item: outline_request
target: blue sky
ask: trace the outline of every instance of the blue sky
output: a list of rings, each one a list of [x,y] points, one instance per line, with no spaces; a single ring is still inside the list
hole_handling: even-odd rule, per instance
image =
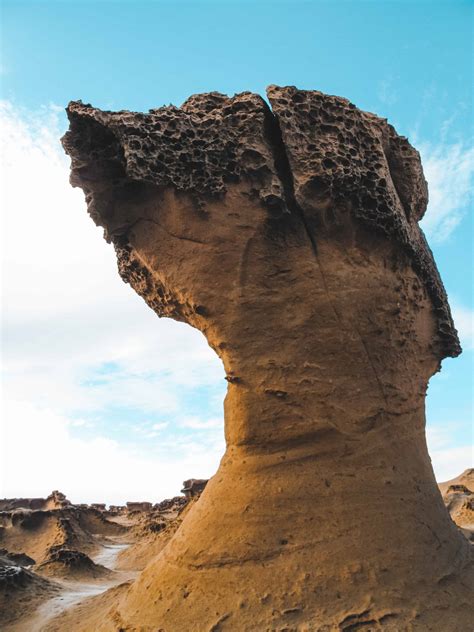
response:
[[[79,98],[100,108],[143,110],[169,103],[180,104],[192,93],[216,90],[230,94],[248,89],[263,94],[266,84],[294,85],[347,97],[360,107],[385,117],[421,151],[430,190],[430,206],[423,224],[450,297],[465,352],[460,358],[444,361],[442,372],[431,380],[427,404],[428,440],[438,478],[449,478],[472,464],[473,266],[471,187],[474,157],[472,146],[472,2],[278,1],[203,2],[3,1],[1,20],[1,121],[5,147],[2,167],[3,247],[3,489],[0,495],[44,494],[59,486],[75,500],[121,502],[135,498],[158,499],[176,493],[183,478],[211,475],[223,450],[222,401],[226,387],[222,367],[199,333],[173,321],[159,320],[117,276],[113,253],[86,215],[82,194],[67,185],[68,165],[57,140],[67,127],[63,109],[69,100]],[[20,474],[15,465],[20,443],[32,466]]]

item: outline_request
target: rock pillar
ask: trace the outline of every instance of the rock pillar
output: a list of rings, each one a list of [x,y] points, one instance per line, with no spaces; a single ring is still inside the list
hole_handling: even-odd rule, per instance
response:
[[[72,160],[71,182],[85,191],[89,213],[116,248],[119,272],[157,314],[181,320],[199,329],[223,362],[229,386],[224,405],[227,448],[218,470],[170,543],[104,617],[103,630],[114,624],[133,630],[397,630],[463,630],[469,619],[468,545],[449,518],[436,485],[426,446],[424,401],[429,378],[439,369],[441,359],[461,352],[445,292],[419,223],[427,205],[427,189],[417,151],[384,120],[358,109],[347,100],[316,92],[271,86],[267,92],[271,107],[256,94],[242,93],[231,98],[215,93],[193,96],[180,107],[162,107],[146,114],[101,111],[76,101],[69,105],[70,130],[62,141]]]

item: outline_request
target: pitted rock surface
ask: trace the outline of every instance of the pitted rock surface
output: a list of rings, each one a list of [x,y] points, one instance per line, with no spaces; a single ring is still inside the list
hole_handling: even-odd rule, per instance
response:
[[[179,191],[192,192],[200,209],[205,212],[204,197],[225,195],[227,183],[237,181],[243,176],[255,181],[255,194],[277,214],[286,210],[281,184],[274,171],[272,153],[267,141],[265,131],[270,114],[267,105],[260,96],[250,93],[243,93],[231,98],[219,93],[192,96],[179,108],[171,106],[151,110],[148,114],[127,112],[104,112],[76,101],[67,107],[72,129],[64,138],[64,147],[72,156],[84,151],[94,162],[93,172],[89,171],[91,162],[87,166],[75,165],[79,179],[109,175],[125,182],[147,182],[160,186],[172,186]]]
[[[259,95],[245,92],[231,98],[216,92],[191,96],[180,108],[169,106],[150,110],[148,114],[125,111],[115,112],[102,111],[80,102],[71,102],[68,107],[70,130],[63,138],[63,145],[72,158],[71,184],[82,186],[86,194],[89,212],[98,225],[107,224],[106,237],[117,245],[121,278],[133,285],[141,295],[155,296],[148,304],[160,314],[188,321],[194,307],[183,305],[164,288],[156,285],[127,248],[126,234],[131,225],[110,222],[116,196],[126,198],[138,195],[137,183],[148,183],[193,194],[197,211],[206,213],[206,198],[225,195],[228,185],[244,178],[252,183],[251,193],[268,208],[270,218],[277,220],[289,212],[304,212],[314,245],[318,240],[318,227],[337,224],[347,212],[373,230],[381,232],[402,245],[427,289],[437,315],[442,357],[459,355],[461,350],[444,288],[425,237],[418,224],[427,209],[428,193],[418,152],[383,119],[358,109],[347,99],[289,87],[269,86],[268,95],[273,112]],[[113,192],[99,185],[105,180],[114,183]],[[148,284],[155,285],[147,292]]]
[[[445,354],[454,357],[460,353],[459,343],[450,312],[445,291],[430,249],[418,224],[425,213],[428,201],[428,191],[422,168],[419,154],[404,137],[399,136],[391,125],[376,115],[359,110],[346,99],[317,92],[271,86],[268,90],[268,97],[281,130],[282,142],[288,157],[289,167],[294,183],[296,201],[309,219],[313,221],[314,240],[317,244],[318,226],[338,223],[338,214],[350,213],[370,228],[383,233],[402,244],[411,259],[414,269],[424,281],[438,315],[439,330],[444,342]]]
[[[460,349],[443,286],[418,223],[426,208],[427,192],[418,153],[381,118],[359,110],[345,99],[289,88],[270,87],[268,94],[272,109],[259,97],[246,92],[231,98],[215,93],[191,97],[181,108],[161,107],[146,114],[104,112],[76,102],[69,105],[70,128],[63,143],[72,160],[71,183],[84,189],[89,212],[116,249],[119,273],[158,315],[179,319],[200,330],[222,361],[228,385],[224,406],[226,450],[216,474],[208,481],[199,499],[188,504],[178,529],[133,584],[84,621],[85,629],[254,630],[302,630],[324,632],[374,627],[388,632],[466,629],[472,614],[472,555],[469,543],[451,521],[437,488],[425,441],[425,399],[428,382],[444,357],[457,355]]]
[[[82,552],[67,548],[60,545],[51,547],[49,556],[44,563],[57,562],[71,567],[80,566],[88,566],[92,565],[92,562],[88,556]]]

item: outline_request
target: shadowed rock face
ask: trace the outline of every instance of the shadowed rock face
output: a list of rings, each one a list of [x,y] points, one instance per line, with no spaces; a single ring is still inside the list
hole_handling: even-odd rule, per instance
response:
[[[146,113],[104,112],[75,101],[68,106],[70,129],[62,141],[72,160],[71,183],[84,189],[90,214],[116,248],[120,274],[158,315],[182,320],[201,330],[223,362],[229,386],[225,402],[226,452],[218,470],[168,546],[115,606],[114,621],[133,626],[161,626],[166,630],[237,630],[290,629],[305,630],[402,629],[409,624],[419,629],[457,630],[470,614],[466,575],[470,546],[450,521],[436,486],[426,447],[424,405],[427,384],[443,357],[459,355],[460,349],[441,279],[418,223],[426,208],[427,191],[418,153],[382,119],[359,110],[346,100],[316,92],[270,86],[267,94],[273,110],[258,96],[247,92],[230,98],[217,93],[192,96],[181,108],[163,107]]]

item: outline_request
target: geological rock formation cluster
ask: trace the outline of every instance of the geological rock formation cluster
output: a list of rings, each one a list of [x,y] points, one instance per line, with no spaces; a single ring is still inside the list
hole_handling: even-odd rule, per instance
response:
[[[72,161],[70,183],[83,188],[90,214],[116,249],[119,273],[159,316],[172,317],[200,329],[223,362],[229,386],[225,402],[226,452],[216,473],[169,543],[136,581],[102,612],[93,629],[190,630],[465,630],[471,615],[470,545],[451,522],[437,488],[426,447],[424,403],[428,381],[446,356],[458,356],[460,349],[442,282],[418,222],[427,208],[427,189],[417,151],[383,119],[358,109],[347,100],[317,92],[271,86],[267,92],[271,108],[260,96],[246,92],[230,98],[217,93],[192,96],[180,107],[162,107],[146,113],[105,112],[75,101],[68,106],[70,128],[62,142]]]
[[[467,539],[474,543],[474,468],[470,468],[464,472],[457,478],[439,485],[445,505],[449,512],[453,520],[461,530]]]
[[[71,504],[64,494],[56,490],[55,490],[46,498],[24,498],[4,499],[0,499],[0,511],[12,511],[16,509],[43,510],[59,509],[67,507]]]
[[[48,498],[55,497],[60,505],[45,509],[49,499],[0,499],[0,627],[3,632],[21,632],[40,629],[45,631],[78,629],[82,626],[89,632],[98,628],[94,624],[90,625],[82,615],[64,623],[62,609],[66,610],[81,597],[85,601],[91,594],[91,589],[98,594],[129,579],[130,574],[142,569],[165,545],[175,532],[184,515],[196,499],[189,500],[182,496],[164,500],[159,503],[137,503],[147,507],[137,510],[98,510],[92,505],[76,505],[66,500],[64,495],[56,491]]]

